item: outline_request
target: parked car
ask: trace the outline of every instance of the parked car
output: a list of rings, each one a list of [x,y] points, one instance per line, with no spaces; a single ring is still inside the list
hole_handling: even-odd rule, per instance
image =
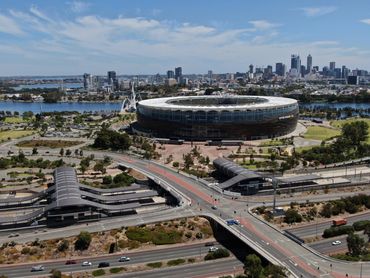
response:
[[[92,263],[88,261],[84,261],[81,265],[82,266],[92,266]]]
[[[44,266],[42,265],[35,265],[37,266],[33,266],[31,270],[31,272],[45,271],[44,270]]]
[[[213,246],[209,248],[209,252],[214,252],[218,250],[218,248],[214,246]]]
[[[76,260],[67,260],[65,264],[67,265],[76,264],[77,263]]]
[[[214,210],[217,210],[217,206],[213,205],[211,208]]]
[[[98,268],[109,267],[110,265],[110,263],[108,262],[101,262],[98,264]]]
[[[335,241],[334,242],[333,240],[332,245],[340,245],[341,243],[341,241],[337,240]]]
[[[130,261],[130,258],[125,256],[123,256],[119,258],[119,262],[123,262]]]

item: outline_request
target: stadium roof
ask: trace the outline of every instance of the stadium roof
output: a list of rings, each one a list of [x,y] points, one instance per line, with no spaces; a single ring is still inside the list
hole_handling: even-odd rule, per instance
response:
[[[227,110],[231,111],[238,110],[254,110],[271,108],[284,106],[292,104],[297,104],[297,101],[294,99],[279,97],[261,96],[187,96],[185,97],[176,97],[156,98],[140,101],[139,105],[158,109],[173,110]],[[215,105],[186,105],[178,103],[179,100],[193,100],[191,99],[198,100],[206,98],[228,98],[233,99],[250,100],[252,101],[257,99],[262,101],[241,104]]]

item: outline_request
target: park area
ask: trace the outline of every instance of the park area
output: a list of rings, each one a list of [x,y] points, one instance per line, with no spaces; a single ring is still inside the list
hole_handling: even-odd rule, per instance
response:
[[[29,136],[35,133],[34,131],[28,130],[6,130],[4,131],[0,131],[0,141],[4,141],[12,139],[15,139],[27,136]]]
[[[17,144],[18,147],[27,147],[32,148],[36,147],[55,148],[59,148],[70,147],[82,144],[85,142],[81,141],[63,140],[44,140],[41,139],[37,140],[26,140],[22,141]]]
[[[317,140],[322,140],[320,141],[327,140],[333,138],[337,136],[341,133],[339,129],[334,129],[326,127],[318,126],[309,126],[308,128],[307,126],[307,131],[304,135],[305,140],[306,139]]]

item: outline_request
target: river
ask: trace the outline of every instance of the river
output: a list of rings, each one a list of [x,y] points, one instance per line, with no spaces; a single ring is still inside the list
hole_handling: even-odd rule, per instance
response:
[[[17,111],[21,114],[27,111],[31,111],[36,114],[41,112],[68,111],[76,111],[81,113],[85,112],[108,111],[119,111],[121,107],[121,103],[103,102],[70,102],[54,103],[50,103],[32,102],[34,103],[24,102],[0,101],[0,111],[9,111],[13,112]]]

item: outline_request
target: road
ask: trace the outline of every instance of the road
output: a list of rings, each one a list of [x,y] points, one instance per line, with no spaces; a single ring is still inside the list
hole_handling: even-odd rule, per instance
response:
[[[319,222],[317,223],[314,222],[308,225],[305,225],[300,227],[285,229],[293,233],[297,236],[303,239],[306,238],[315,237],[316,235],[320,236],[323,234],[324,230],[331,227],[332,223],[331,219],[330,221]],[[358,221],[363,220],[369,220],[370,218],[370,211],[356,215],[346,217],[348,225],[352,225],[354,222]],[[337,217],[340,218],[340,216]]]
[[[280,231],[261,220],[249,212],[248,207],[248,203],[229,199],[219,194],[197,181],[152,162],[127,156],[122,154],[102,152],[91,152],[97,157],[102,157],[108,155],[118,162],[123,163],[155,179],[171,190],[191,199],[191,205],[184,204],[175,212],[167,211],[150,218],[141,217],[135,221],[131,219],[129,223],[141,224],[147,221],[153,222],[168,218],[163,215],[170,214],[174,219],[176,215],[188,216],[182,212],[184,211],[190,215],[202,214],[212,218],[246,243],[267,259],[274,263],[287,267],[294,277],[318,277],[322,276],[339,278],[344,277],[348,274],[352,277],[359,277],[359,264],[337,261],[319,254],[310,249],[300,245],[285,237]],[[57,232],[51,231],[46,232],[42,237],[61,237],[68,233],[78,233],[77,228],[82,229],[78,227],[66,227],[63,235],[63,230]],[[118,224],[108,221],[87,227],[90,230],[99,230],[108,229]],[[230,218],[237,218],[242,225],[234,226],[227,226],[224,221]],[[364,263],[362,269],[362,277],[370,277],[370,267],[369,263]],[[26,234],[20,236],[19,240],[26,238],[31,239],[33,235]],[[218,208],[217,212],[210,208],[214,203]],[[325,197],[330,199],[330,194]]]
[[[103,261],[110,263],[110,267],[114,267],[139,264],[145,264],[149,262],[155,262],[160,261],[164,262],[168,260],[189,257],[196,258],[203,257],[208,253],[209,247],[206,247],[204,243],[195,244],[165,248],[154,249],[146,251],[134,252],[129,252],[122,254],[117,253],[113,255],[98,256],[93,258],[76,258],[77,264],[67,265],[65,263],[67,259],[50,262],[41,262],[35,263],[19,264],[15,267],[11,266],[0,267],[0,276],[3,274],[9,277],[26,277],[49,273],[53,269],[57,269],[63,272],[73,272],[91,270],[96,269],[99,263]],[[37,265],[42,264],[46,269],[42,272],[35,273],[30,271],[33,265]],[[123,255],[128,256],[131,260],[128,262],[118,262],[119,257]],[[82,261],[89,261],[93,264],[91,267],[81,266]],[[232,262],[241,264],[234,256],[231,260]],[[215,246],[222,247],[221,245],[215,242]]]

